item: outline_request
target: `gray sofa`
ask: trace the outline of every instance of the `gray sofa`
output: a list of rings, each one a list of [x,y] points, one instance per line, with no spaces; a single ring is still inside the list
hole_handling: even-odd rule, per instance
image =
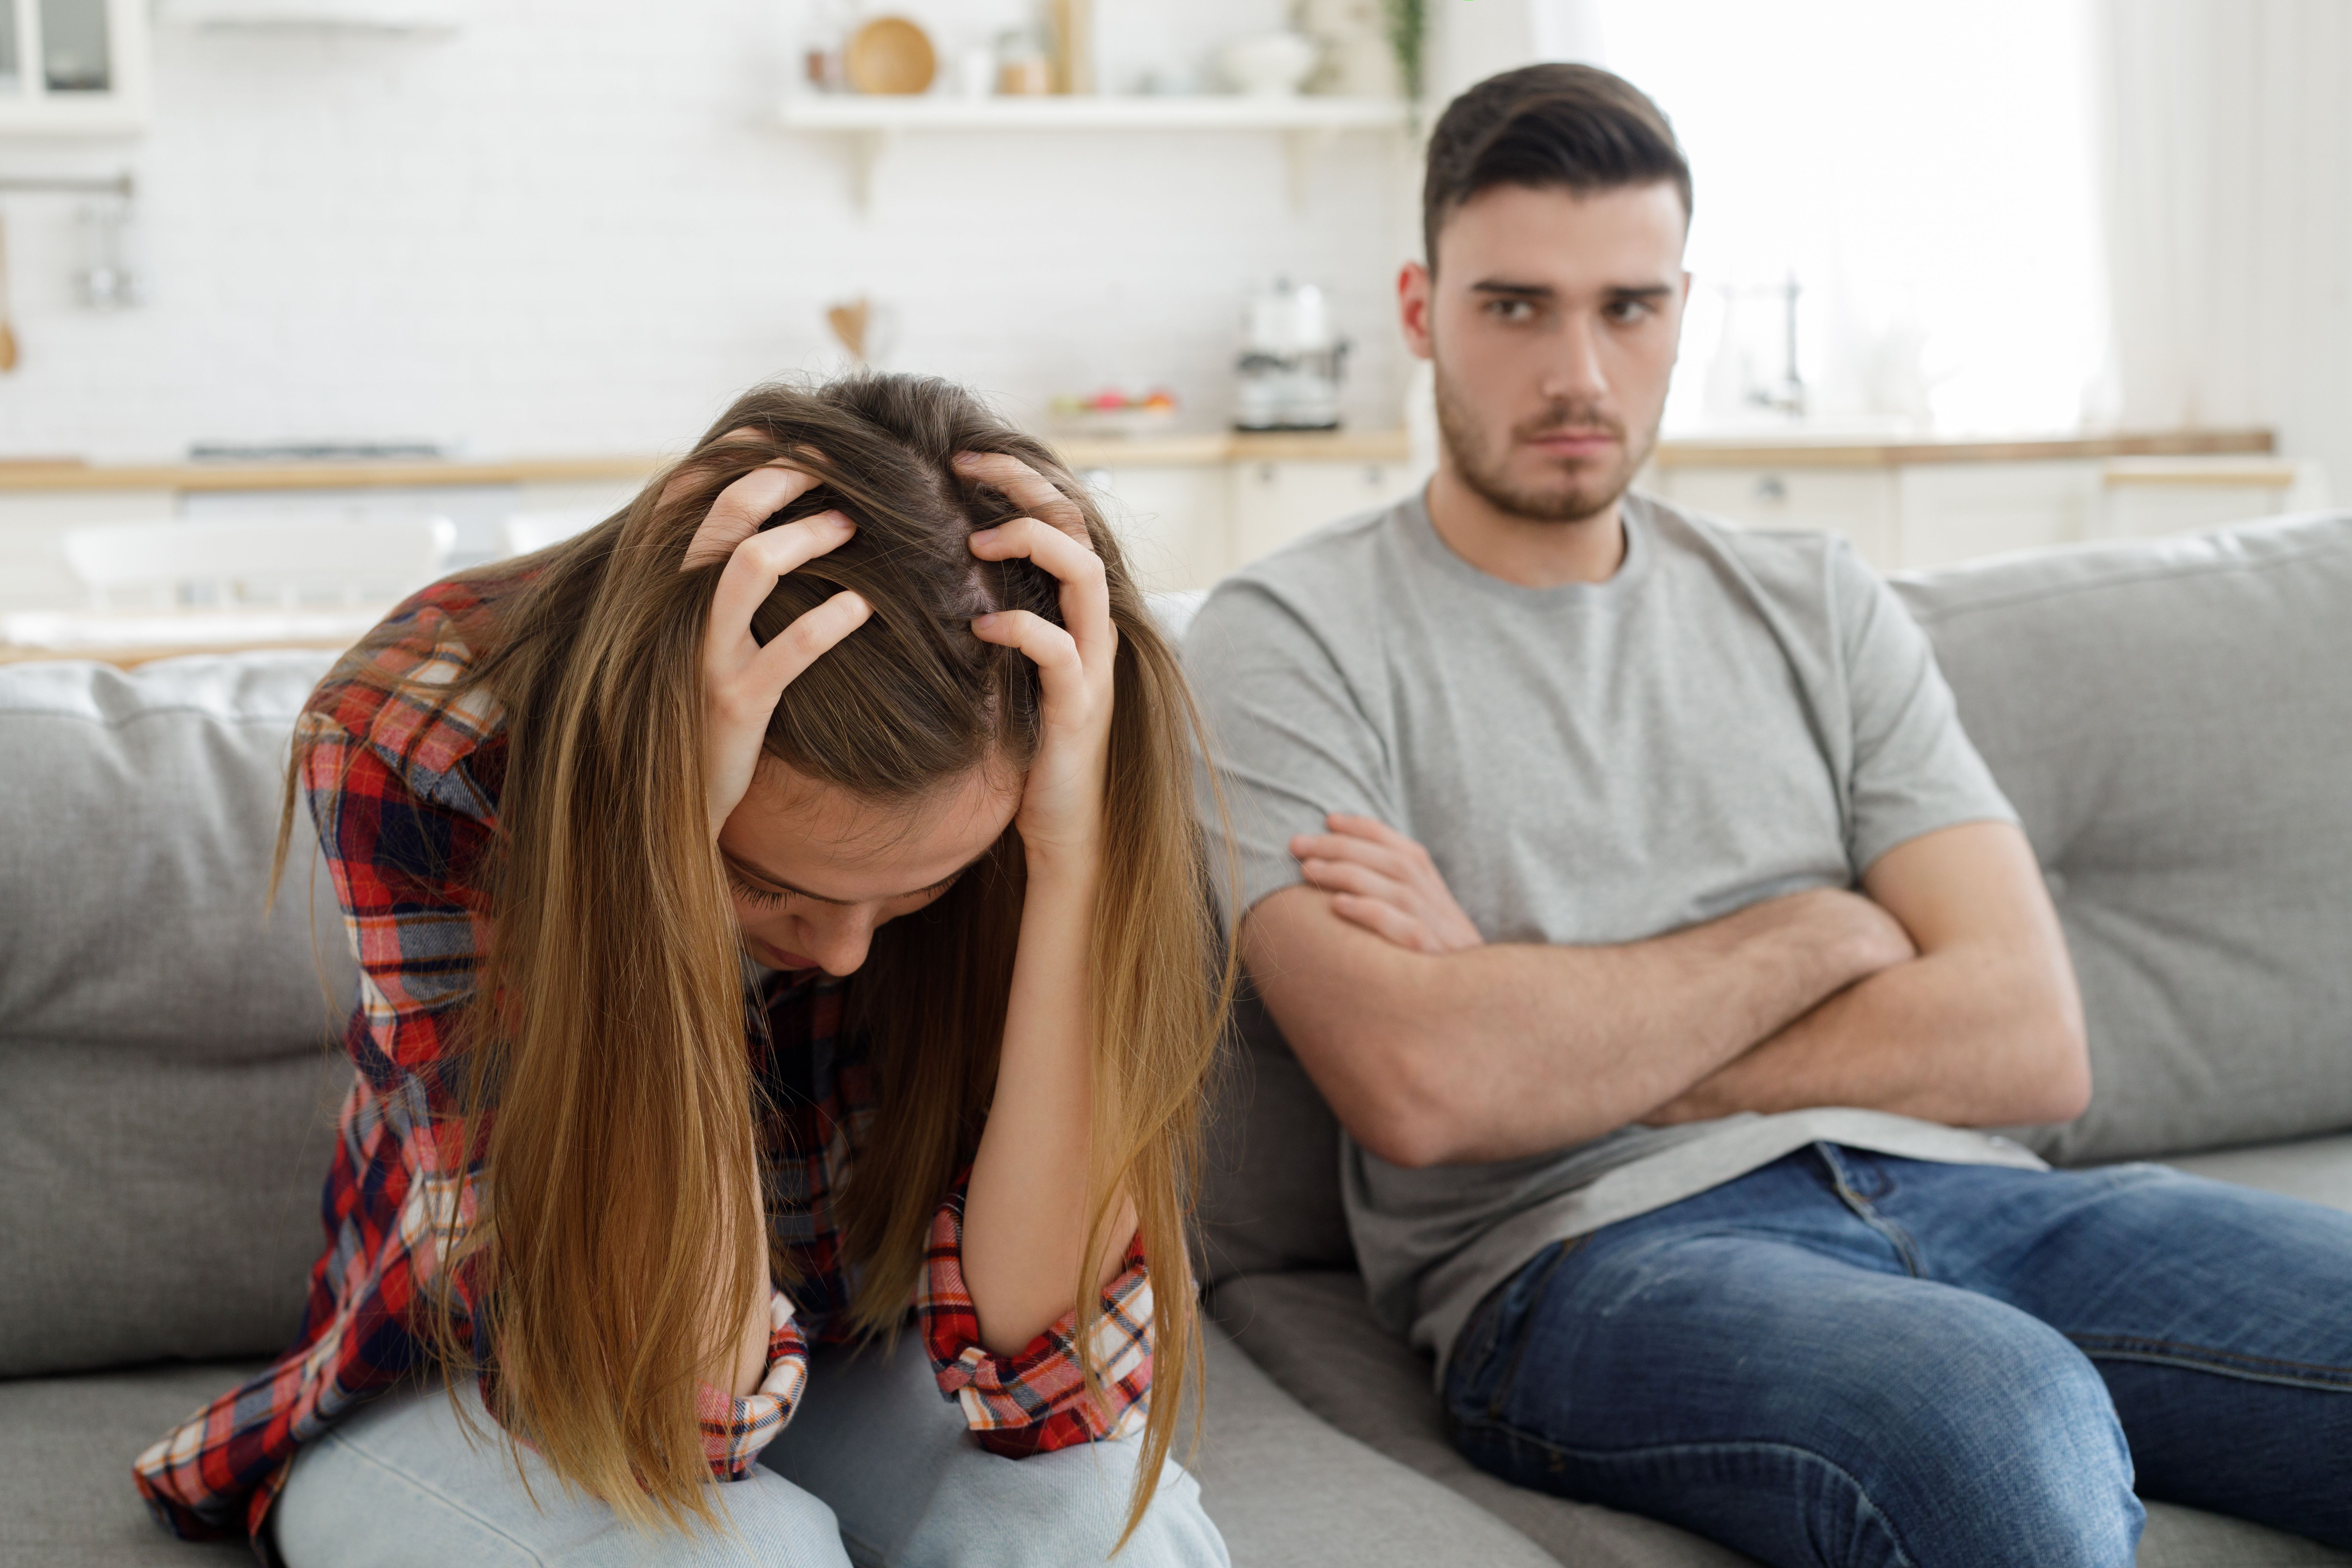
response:
[[[79,662],[0,667],[0,1565],[226,1563],[239,1546],[176,1544],[148,1523],[127,1475],[138,1449],[291,1336],[313,1250],[331,1117],[349,1071],[331,1046],[352,984],[328,895],[299,855],[273,921],[258,913],[288,724],[326,656],[279,652],[178,659],[126,673]],[[1999,561],[1905,582],[1902,591],[1935,639],[1971,731],[2025,818],[2056,896],[2086,995],[2098,1089],[2085,1118],[2026,1136],[2063,1163],[2149,1157],[2352,1209],[2352,514],[2273,521],[2221,534]],[[1203,1215],[1205,1274],[1213,1281],[1209,1411],[1195,1468],[1237,1564],[1703,1565],[1748,1560],[1667,1526],[1512,1489],[1466,1466],[1447,1446],[1426,1363],[1381,1331],[1366,1313],[1337,1195],[1334,1122],[1264,1016],[1250,1007],[1222,1082]],[[2156,1505],[2139,1560],[2152,1566],[2352,1563],[2352,1556],[2230,1520]]]

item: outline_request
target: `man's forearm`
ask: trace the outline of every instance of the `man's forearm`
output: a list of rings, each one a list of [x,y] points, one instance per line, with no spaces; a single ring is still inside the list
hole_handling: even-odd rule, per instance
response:
[[[1656,1124],[1710,1119],[1743,1111],[1768,1113],[1821,1106],[1861,1106],[1959,1126],[2004,1126],[2064,1121],[2081,1113],[2089,1088],[2079,1040],[2061,1037],[2072,1026],[2066,996],[2053,994],[2053,985],[1997,948],[1949,948],[1885,970],[1835,994],[1643,1119]]]
[[[1910,955],[1909,941],[1883,911],[1851,893],[1823,889],[1769,901],[1707,924],[1649,941],[1603,948],[1495,944],[1442,956],[1403,952],[1331,916],[1314,889],[1295,889],[1265,900],[1244,927],[1244,956],[1277,1023],[1357,1139],[1382,1156],[1409,1164],[1503,1160],[1588,1140],[1639,1119],[1860,978]]]

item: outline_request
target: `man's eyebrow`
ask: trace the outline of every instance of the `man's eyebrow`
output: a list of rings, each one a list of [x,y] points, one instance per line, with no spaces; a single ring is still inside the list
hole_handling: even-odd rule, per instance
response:
[[[1557,291],[1549,285],[1516,283],[1488,279],[1471,284],[1471,292],[1504,298],[1542,300],[1553,299]],[[1674,292],[1671,285],[1661,283],[1643,285],[1612,285],[1601,290],[1611,300],[1655,300],[1666,298]]]
[[[754,879],[782,891],[828,905],[844,906],[858,901],[835,899],[803,889],[721,847],[720,853],[726,862]],[[885,895],[886,899],[909,897],[943,888],[986,858],[989,851],[984,850],[981,855],[941,879],[925,888],[894,895]]]

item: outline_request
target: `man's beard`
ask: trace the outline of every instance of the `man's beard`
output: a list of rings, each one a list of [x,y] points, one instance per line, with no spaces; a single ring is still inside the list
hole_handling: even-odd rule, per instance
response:
[[[1574,522],[1594,517],[1614,504],[1628,488],[1656,442],[1654,426],[1637,443],[1630,439],[1622,422],[1586,405],[1559,402],[1540,416],[1513,428],[1508,444],[1490,452],[1486,429],[1468,405],[1457,397],[1442,366],[1435,374],[1435,403],[1440,433],[1460,479],[1475,493],[1503,512],[1535,521]],[[1605,430],[1617,437],[1618,463],[1605,474],[1545,490],[1516,486],[1507,474],[1507,457],[1512,446],[1563,429]]]

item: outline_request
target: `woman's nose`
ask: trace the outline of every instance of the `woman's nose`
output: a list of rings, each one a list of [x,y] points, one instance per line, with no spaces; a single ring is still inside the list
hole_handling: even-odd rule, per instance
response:
[[[862,965],[869,949],[874,922],[870,913],[858,910],[847,909],[828,911],[825,919],[806,921],[800,951],[832,976],[846,976]]]

